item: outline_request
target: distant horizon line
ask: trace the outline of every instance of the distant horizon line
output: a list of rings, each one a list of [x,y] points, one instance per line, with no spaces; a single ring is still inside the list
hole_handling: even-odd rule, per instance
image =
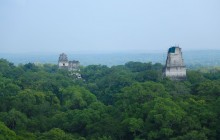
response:
[[[63,53],[68,54],[125,54],[123,53],[132,54],[139,54],[156,53],[163,53],[167,52],[168,48],[167,50],[162,49],[164,50],[142,50],[120,51],[77,51],[73,52],[71,51],[49,52],[43,52],[37,51],[39,52],[34,51],[24,52],[0,52],[0,54],[6,55],[9,54],[16,54],[14,55],[19,54],[59,54]],[[181,48],[183,52],[194,51],[220,51],[220,49],[183,49]]]

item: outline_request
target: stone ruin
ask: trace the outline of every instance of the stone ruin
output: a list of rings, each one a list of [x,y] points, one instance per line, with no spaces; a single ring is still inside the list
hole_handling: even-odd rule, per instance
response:
[[[68,61],[68,58],[66,54],[65,53],[61,53],[63,54],[60,54],[58,62],[58,65],[59,69],[65,69],[69,71],[70,71],[71,75],[72,75],[79,79],[80,77],[81,79],[81,74],[79,73],[80,69],[80,62],[75,60],[71,61]]]
[[[163,73],[164,77],[167,77],[171,79],[172,80],[185,80],[186,78],[186,67],[185,67],[183,59],[182,54],[181,48],[178,46],[174,46],[170,48],[169,49],[167,55],[166,63],[164,68]]]

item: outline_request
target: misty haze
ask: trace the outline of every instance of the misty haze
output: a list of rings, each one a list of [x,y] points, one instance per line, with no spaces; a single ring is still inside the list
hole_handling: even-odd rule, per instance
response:
[[[149,1],[145,0],[54,0],[0,0],[0,129],[0,140],[141,140],[220,140],[220,40],[220,14],[220,0],[186,0],[182,1],[166,0]]]

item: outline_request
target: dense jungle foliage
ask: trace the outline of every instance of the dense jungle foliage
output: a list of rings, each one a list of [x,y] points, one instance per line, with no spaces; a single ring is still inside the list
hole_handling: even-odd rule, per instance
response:
[[[167,79],[162,79],[162,65],[158,63],[154,64],[150,63],[133,62],[129,62],[123,65],[108,67],[104,65],[92,65],[81,67],[81,71],[82,79],[75,79],[67,71],[58,69],[56,65],[47,64],[37,65],[30,63],[16,66],[4,59],[0,59],[0,140],[73,140],[78,139],[82,140],[86,139],[97,140],[112,140],[116,139],[123,140],[141,139],[152,140],[215,140],[220,139],[220,70],[214,69],[206,71],[192,70],[187,70],[187,80],[178,82]]]

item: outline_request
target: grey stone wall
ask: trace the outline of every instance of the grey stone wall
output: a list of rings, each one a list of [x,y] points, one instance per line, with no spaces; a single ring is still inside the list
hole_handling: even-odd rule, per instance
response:
[[[163,72],[164,76],[169,78],[173,80],[182,80],[186,79],[186,67],[185,67],[183,59],[182,54],[181,48],[177,46],[175,46],[170,48],[169,49],[167,55],[167,57],[165,67]]]

